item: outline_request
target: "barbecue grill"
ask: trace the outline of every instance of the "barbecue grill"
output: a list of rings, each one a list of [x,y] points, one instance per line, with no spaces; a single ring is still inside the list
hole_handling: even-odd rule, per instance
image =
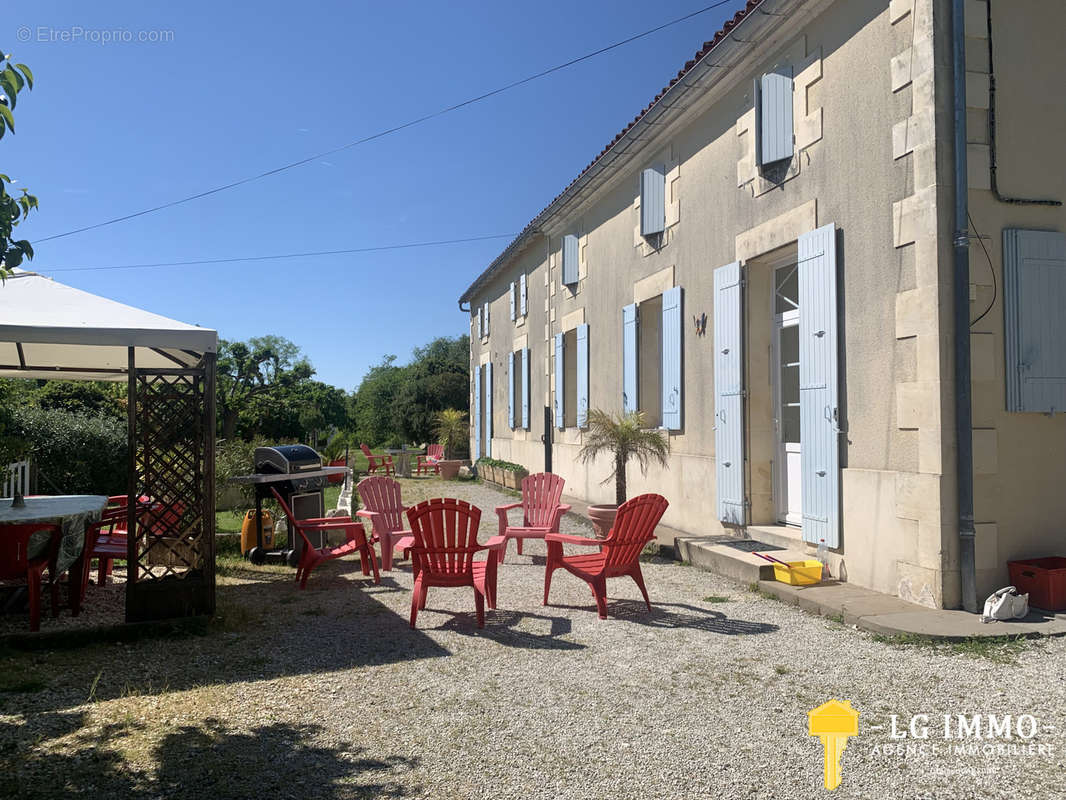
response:
[[[272,499],[274,489],[282,496],[297,520],[324,517],[324,491],[330,475],[349,472],[348,467],[323,467],[320,456],[314,449],[305,445],[277,445],[256,448],[253,457],[255,474],[230,478],[230,483],[250,485],[254,487],[256,518],[256,546],[249,551],[248,556],[253,563],[260,564],[267,561],[297,565],[302,555],[303,541],[293,530],[289,532],[288,550],[267,550],[263,547],[262,526],[260,514],[263,498]],[[317,548],[325,545],[325,532],[319,532],[310,536],[312,545]]]

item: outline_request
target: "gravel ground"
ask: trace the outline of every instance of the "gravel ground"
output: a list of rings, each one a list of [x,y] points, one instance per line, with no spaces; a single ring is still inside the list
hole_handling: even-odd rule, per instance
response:
[[[490,798],[822,798],[822,744],[806,732],[806,711],[833,697],[850,701],[860,712],[860,733],[845,750],[839,798],[1052,798],[1066,796],[1066,639],[988,649],[887,642],[758,595],[715,575],[654,558],[643,565],[655,610],[646,613],[635,585],[623,579],[610,582],[609,620],[598,620],[588,587],[563,572],[555,573],[550,607],[541,606],[544,545],[535,543],[519,558],[512,547],[499,579],[499,607],[478,630],[470,591],[433,589],[415,632],[408,628],[411,576],[406,563],[373,587],[352,561],[334,562],[313,574],[307,592],[296,591],[285,569],[228,564],[219,580],[220,614],[208,633],[29,654],[4,652],[0,669],[0,795],[54,798],[86,793],[109,797]],[[1034,715],[1039,729],[1033,738],[969,740],[978,754],[956,754],[942,735],[944,714]],[[481,506],[485,537],[495,530],[493,507],[510,497],[485,485],[405,481],[406,499],[447,492]],[[891,714],[906,728],[913,714],[929,715],[928,740],[891,739]],[[564,532],[589,533],[586,524],[567,517]],[[925,751],[899,755],[885,749],[908,743]],[[1001,743],[1017,751],[995,753]]]

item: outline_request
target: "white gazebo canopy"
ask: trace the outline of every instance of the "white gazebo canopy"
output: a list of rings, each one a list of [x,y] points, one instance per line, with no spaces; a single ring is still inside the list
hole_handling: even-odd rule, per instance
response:
[[[136,369],[196,368],[205,354],[217,351],[217,331],[177,321],[68,286],[33,272],[15,270],[0,287],[0,377],[121,381],[127,379],[130,346],[134,348]]]

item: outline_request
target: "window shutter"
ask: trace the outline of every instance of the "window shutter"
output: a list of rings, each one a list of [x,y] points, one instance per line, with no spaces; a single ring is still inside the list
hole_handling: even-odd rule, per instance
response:
[[[530,427],[530,389],[529,348],[526,348],[521,351],[522,387],[522,428],[528,430]]]
[[[492,451],[491,445],[493,433],[493,398],[492,363],[490,362],[485,365],[485,451],[487,456],[491,457]]]
[[[714,344],[715,446],[717,508],[718,517],[721,521],[741,525],[746,524],[744,469],[744,406],[742,316],[742,282],[739,261],[714,270]]]
[[[555,335],[555,391],[554,395],[555,411],[555,424],[558,429],[564,429],[564,410],[563,406],[564,396],[564,336],[561,332]]]
[[[761,165],[792,158],[793,152],[793,84],[791,66],[777,73],[769,73],[762,76],[757,108],[757,129],[759,133],[759,144],[760,156],[757,163]]]
[[[516,283],[511,281],[510,288],[509,298],[510,302],[510,317],[511,321],[516,321]]]
[[[483,338],[482,333],[483,328],[482,315],[482,307],[479,306],[477,310],[476,327],[477,338],[479,339]]]
[[[523,273],[520,277],[520,315],[523,317],[527,315],[527,276]]]
[[[588,351],[589,343],[588,339],[589,327],[587,323],[577,326],[576,333],[576,344],[577,348],[576,357],[576,396],[577,408],[576,420],[578,428],[585,428],[588,424],[589,396],[589,364]]]
[[[474,368],[474,450],[472,456],[472,461],[476,462],[480,455],[481,451],[481,372],[482,370],[480,364]]]
[[[800,236],[798,242],[798,270],[800,317],[799,327],[801,467],[801,486],[804,541],[816,545],[823,539],[828,547],[839,547],[839,496],[840,492],[838,386],[836,241],[835,225],[830,224]]]
[[[515,417],[514,396],[515,374],[514,364],[515,358],[515,352],[510,352],[507,362],[508,386],[508,424],[511,429],[515,429]]]
[[[578,266],[579,254],[578,237],[574,235],[565,235],[563,238],[562,257],[562,283],[566,285],[576,284],[578,281]]]
[[[629,413],[637,410],[638,392],[637,357],[638,350],[637,335],[637,307],[635,303],[623,307],[623,363],[622,367],[623,377],[623,413]]]
[[[646,236],[663,232],[665,228],[665,170],[661,167],[652,167],[643,170],[641,174],[641,235]]]
[[[682,423],[682,287],[672,287],[662,294],[662,425],[669,430],[681,430]]]
[[[1005,360],[1008,411],[1052,413],[1066,411],[1066,317],[1062,312],[1066,299],[1066,235],[1056,232],[1005,229],[1003,240],[1004,264]]]
[[[490,333],[489,316],[489,305],[486,301],[483,306],[483,315],[484,319],[483,326],[483,336],[488,337]]]

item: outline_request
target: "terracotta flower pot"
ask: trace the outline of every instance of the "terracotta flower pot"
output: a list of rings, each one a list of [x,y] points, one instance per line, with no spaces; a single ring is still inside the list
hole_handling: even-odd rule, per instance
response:
[[[617,504],[602,504],[588,506],[588,517],[596,531],[597,538],[605,539],[614,523],[618,508]]]
[[[438,462],[441,477],[446,480],[454,480],[457,476],[462,462],[459,460],[442,460]]]

